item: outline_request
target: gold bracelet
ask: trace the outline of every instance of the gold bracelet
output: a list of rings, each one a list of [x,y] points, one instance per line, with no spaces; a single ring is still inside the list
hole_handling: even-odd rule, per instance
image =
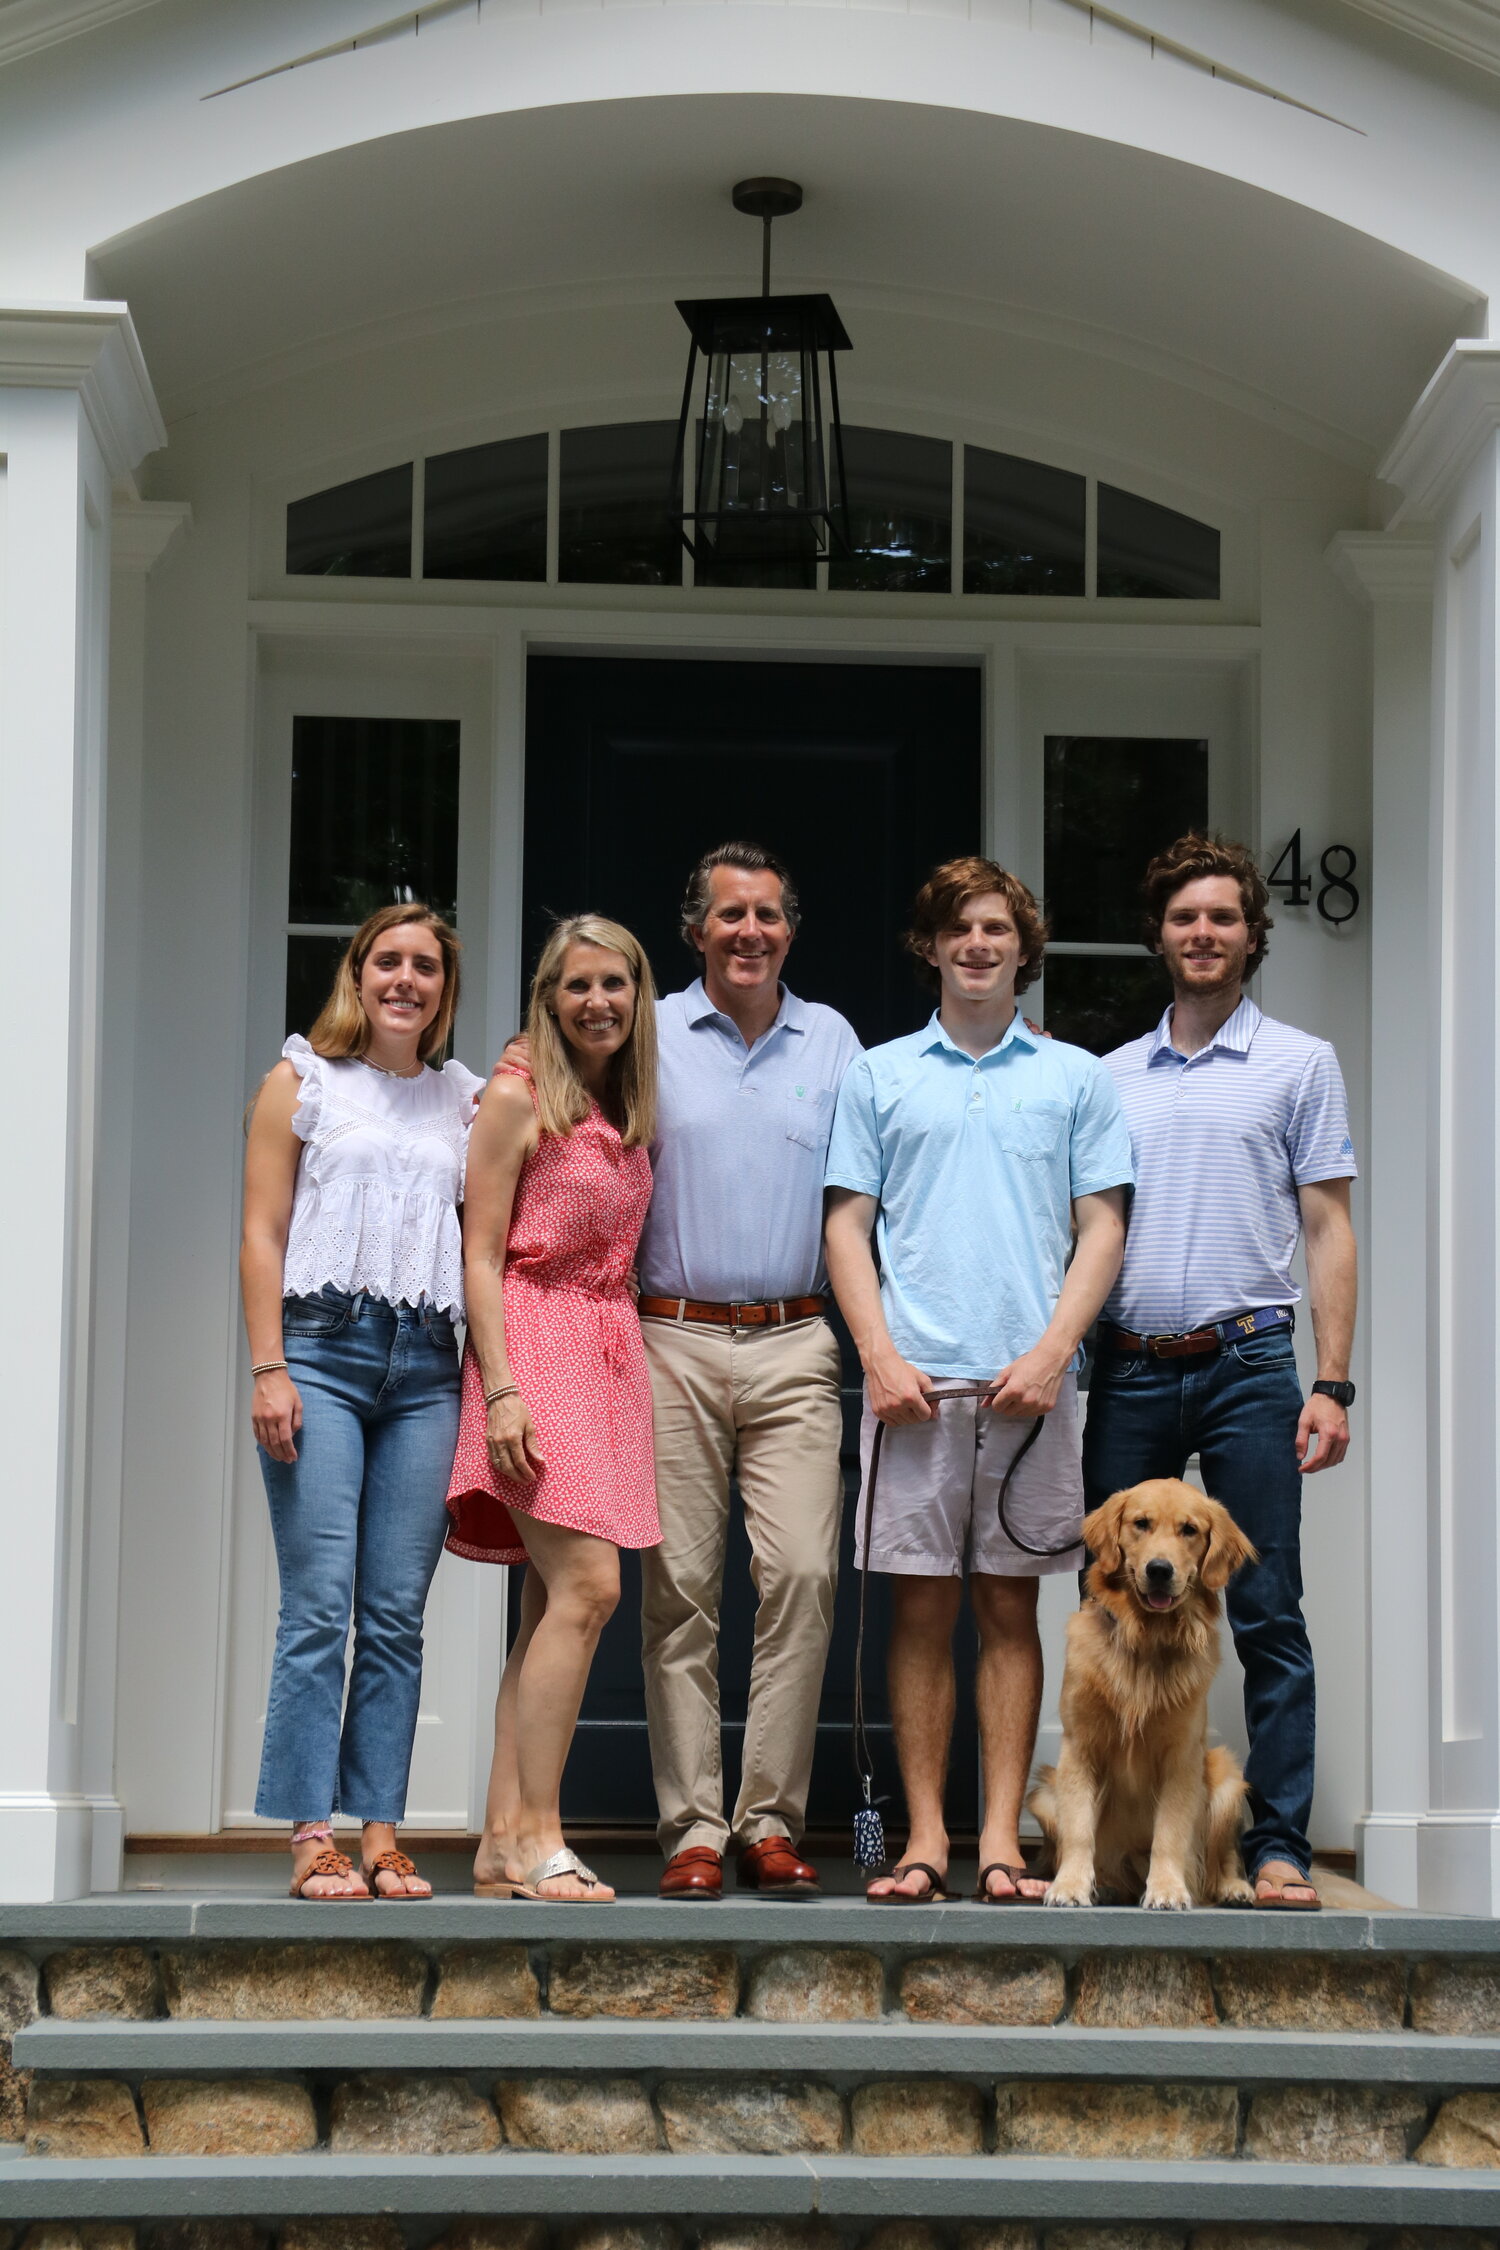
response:
[[[520,1389],[519,1385],[513,1383],[497,1388],[484,1394],[484,1403],[487,1410],[495,1403],[501,1399],[512,1395],[520,1396]]]
[[[272,1372],[287,1370],[289,1364],[284,1358],[252,1366],[250,1370],[253,1379]]]

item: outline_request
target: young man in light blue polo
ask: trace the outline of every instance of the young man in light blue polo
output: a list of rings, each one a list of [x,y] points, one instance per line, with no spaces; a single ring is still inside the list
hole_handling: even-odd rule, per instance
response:
[[[828,1273],[866,1371],[865,1474],[876,1422],[886,1425],[868,1564],[891,1577],[890,1705],[910,1828],[903,1865],[868,1886],[869,1898],[946,1896],[949,1847],[942,1809],[956,1692],[951,1646],[966,1573],[980,1645],[976,1684],[986,1794],[979,1895],[992,1904],[1039,1900],[1046,1886],[1024,1875],[1017,1829],[1041,1703],[1042,1663],[1036,1620],[1039,1577],[1080,1567],[1083,1502],[1074,1362],[1121,1266],[1131,1147],[1118,1096],[1102,1064],[1082,1050],[1030,1032],[1015,1001],[1040,972],[1046,929],[1033,894],[992,860],[962,857],[937,868],[919,893],[907,942],[941,995],[926,1029],[876,1049],[852,1063],[840,1091],[827,1165],[826,1237]],[[936,1381],[990,1382],[991,1395],[933,1406],[927,1395]],[[997,1504],[1002,1481],[1040,1416],[1042,1429],[1016,1467],[1002,1527]],[[868,1483],[857,1523],[856,1552],[863,1555]]]

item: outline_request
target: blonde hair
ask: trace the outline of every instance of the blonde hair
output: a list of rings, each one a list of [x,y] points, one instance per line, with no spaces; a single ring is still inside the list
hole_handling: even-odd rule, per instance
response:
[[[359,979],[366,961],[380,939],[391,929],[413,925],[431,932],[444,962],[444,986],[437,1013],[422,1035],[417,1052],[424,1063],[443,1052],[450,1038],[460,990],[459,938],[444,919],[423,903],[385,905],[370,915],[352,937],[338,965],[330,995],[307,1035],[313,1051],[327,1059],[356,1059],[364,1054],[370,1042],[371,1026],[359,996]]]
[[[532,980],[527,1019],[530,1065],[542,1130],[561,1136],[569,1133],[589,1112],[591,1101],[551,1004],[561,979],[569,947],[582,943],[622,955],[635,987],[635,1009],[630,1035],[610,1063],[610,1081],[622,1114],[622,1139],[626,1146],[648,1145],[655,1138],[657,1102],[657,1048],[654,980],[641,943],[620,924],[599,916],[584,914],[562,918],[552,927]]]

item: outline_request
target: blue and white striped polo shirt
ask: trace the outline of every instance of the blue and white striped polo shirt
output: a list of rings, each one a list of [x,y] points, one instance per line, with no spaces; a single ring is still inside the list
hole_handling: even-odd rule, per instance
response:
[[[1186,1058],[1172,1047],[1170,1005],[1154,1031],[1105,1056],[1129,1125],[1136,1180],[1122,1273],[1105,1307],[1105,1318],[1139,1334],[1183,1332],[1258,1307],[1295,1303],[1300,1294],[1290,1275],[1300,1229],[1298,1186],[1357,1175],[1341,1070],[1330,1044],[1263,1014],[1247,996],[1205,1048]]]

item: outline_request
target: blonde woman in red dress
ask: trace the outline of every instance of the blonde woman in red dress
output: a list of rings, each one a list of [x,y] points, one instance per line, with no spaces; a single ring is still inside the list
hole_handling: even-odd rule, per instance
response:
[[[658,1544],[650,1384],[632,1289],[632,1265],[650,1194],[656,1099],[655,995],[649,965],[637,940],[616,922],[580,915],[557,924],[533,978],[527,1022],[527,1064],[503,1063],[484,1096],[470,1137],[463,1216],[468,1327],[460,1432],[449,1495],[450,1550],[475,1561],[525,1562],[520,1625],[500,1682],[485,1836],[474,1864],[479,1895],[599,1902],[614,1895],[564,1844],[559,1805],[562,1774],[598,1638],[619,1600],[619,1550]]]

